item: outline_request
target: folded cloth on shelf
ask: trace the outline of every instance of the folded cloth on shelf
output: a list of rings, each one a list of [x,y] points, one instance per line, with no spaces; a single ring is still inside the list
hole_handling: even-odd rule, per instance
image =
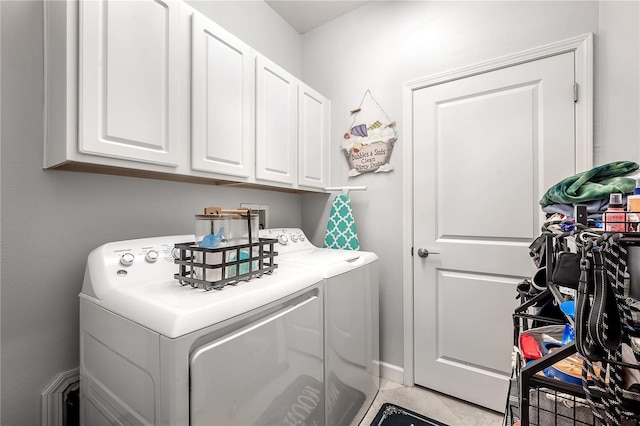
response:
[[[551,204],[542,207],[542,211],[546,213],[559,213],[569,217],[574,217],[576,205],[582,205],[586,206],[589,219],[600,219],[602,215],[609,207],[609,198],[600,198],[600,199],[581,202],[573,204],[565,204],[561,203]],[[623,195],[623,206],[626,206],[626,195]]]
[[[539,203],[542,207],[553,204],[575,204],[587,201],[607,198],[612,193],[629,193],[633,192],[636,183],[635,179],[627,178],[623,176],[640,168],[637,163],[629,161],[619,161],[602,165],[566,178],[549,188],[542,198]]]

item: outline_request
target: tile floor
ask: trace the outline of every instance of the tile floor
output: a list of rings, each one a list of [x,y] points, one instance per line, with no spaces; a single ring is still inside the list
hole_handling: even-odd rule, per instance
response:
[[[381,388],[371,407],[361,422],[359,426],[369,426],[375,417],[380,407],[385,403],[393,403],[451,426],[502,426],[503,415],[465,402],[460,400],[418,387],[407,387],[381,378]]]

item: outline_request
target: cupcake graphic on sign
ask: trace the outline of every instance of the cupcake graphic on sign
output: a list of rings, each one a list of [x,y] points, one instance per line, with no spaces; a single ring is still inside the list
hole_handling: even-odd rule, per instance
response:
[[[390,120],[382,108],[374,98],[369,90],[367,90],[359,107],[351,112],[353,119],[351,126],[345,134],[341,147],[346,157],[350,170],[348,174],[350,177],[369,172],[388,172],[394,169],[389,163],[394,144],[398,138],[395,128],[395,122]]]

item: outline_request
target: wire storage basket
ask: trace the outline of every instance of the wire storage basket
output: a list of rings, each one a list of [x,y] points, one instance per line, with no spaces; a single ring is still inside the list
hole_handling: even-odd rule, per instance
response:
[[[264,274],[271,274],[278,266],[274,260],[277,253],[274,249],[275,239],[261,239],[256,243],[250,243],[211,249],[198,247],[194,242],[175,244],[175,248],[179,250],[179,256],[175,261],[179,266],[179,272],[173,276],[183,285],[189,284],[193,287],[208,290],[214,289],[219,290],[228,285],[233,285],[241,281],[248,281],[255,277],[260,277]]]
[[[563,426],[597,426],[600,424],[591,409],[587,402],[580,394],[570,393],[553,387],[549,388],[540,386],[533,386],[529,388],[529,399],[527,421],[530,426],[546,426],[550,425]],[[517,424],[521,417],[517,395],[513,395],[514,398],[507,408],[506,415],[506,424],[511,425]]]
[[[562,361],[571,357],[576,351],[574,342],[565,346],[562,352],[550,353],[538,361],[525,363],[524,348],[516,343],[518,349],[514,354],[514,373],[510,383],[510,388],[505,415],[505,425],[552,426],[597,426],[602,424],[592,411],[597,409],[604,417],[604,406],[597,401],[602,397],[593,389],[594,408],[585,398],[584,388],[574,382],[565,382],[568,376],[554,373],[568,365]],[[521,311],[514,314],[515,336],[518,343],[523,334],[536,335],[536,339],[541,336],[558,340],[562,339],[564,327],[557,318],[528,314]],[[627,422],[623,420],[620,425],[636,425],[635,421]]]
[[[179,266],[179,271],[173,276],[183,285],[190,285],[195,288],[201,288],[208,291],[214,289],[219,290],[228,285],[234,285],[241,281],[247,281],[273,272],[277,267],[274,257],[278,254],[274,249],[277,239],[257,238],[257,215],[253,215],[250,210],[225,210],[215,207],[207,207],[204,215],[196,215],[196,241],[174,244],[177,254],[175,261]],[[203,225],[209,231],[202,232]]]

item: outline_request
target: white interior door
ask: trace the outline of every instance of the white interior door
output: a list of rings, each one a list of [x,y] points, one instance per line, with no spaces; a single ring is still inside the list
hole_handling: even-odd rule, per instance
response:
[[[570,52],[416,90],[413,97],[414,184],[413,241],[415,252],[413,260],[414,280],[414,383],[499,411],[504,409],[509,376],[512,341],[512,312],[516,305],[515,286],[522,278],[531,276],[534,268],[527,251],[530,242],[539,232],[542,216],[538,200],[547,188],[561,179],[575,173],[574,82],[574,53]],[[419,247],[433,253],[425,257],[417,256]]]

